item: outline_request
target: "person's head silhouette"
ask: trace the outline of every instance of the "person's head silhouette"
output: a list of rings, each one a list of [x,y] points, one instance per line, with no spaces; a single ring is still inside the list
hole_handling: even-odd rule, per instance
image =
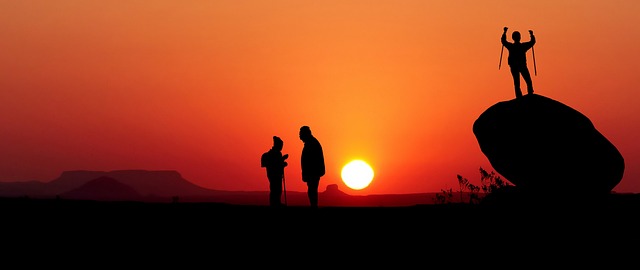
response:
[[[281,139],[277,136],[273,136],[273,148],[278,151],[281,151],[283,148],[283,143],[282,139]]]
[[[309,126],[302,126],[300,129],[299,136],[302,141],[305,142],[310,138],[312,137],[312,133]]]
[[[514,42],[519,43],[521,39],[521,35],[520,32],[516,31],[515,30],[512,34],[512,40],[513,38]]]

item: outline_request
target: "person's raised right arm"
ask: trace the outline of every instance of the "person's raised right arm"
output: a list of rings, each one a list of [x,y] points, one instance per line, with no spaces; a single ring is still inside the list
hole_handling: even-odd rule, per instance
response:
[[[508,28],[509,27],[504,27],[503,29],[504,31],[501,37],[501,41],[502,45],[507,46],[509,44],[506,39],[506,35]]]

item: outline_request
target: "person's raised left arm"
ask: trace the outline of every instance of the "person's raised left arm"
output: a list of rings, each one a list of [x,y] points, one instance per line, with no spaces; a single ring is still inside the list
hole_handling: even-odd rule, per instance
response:
[[[536,39],[534,33],[533,35],[533,30],[529,30],[530,38],[530,42],[529,42],[532,47],[536,42]]]

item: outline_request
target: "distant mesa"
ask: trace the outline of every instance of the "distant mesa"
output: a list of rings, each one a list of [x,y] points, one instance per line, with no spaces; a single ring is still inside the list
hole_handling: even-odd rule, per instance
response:
[[[329,184],[323,193],[324,195],[335,196],[348,196],[347,194],[340,190],[337,184]]]
[[[183,178],[179,172],[170,170],[161,170],[157,171],[145,170],[125,170],[103,171],[89,171],[77,170],[75,171],[65,171],[60,176],[49,183],[50,189],[59,193],[67,191],[100,177],[109,177],[118,180],[118,181],[131,187],[143,196],[173,197],[174,196],[187,196],[210,195],[212,190],[200,187],[195,185]]]
[[[495,104],[482,113],[473,125],[473,131],[481,150],[488,159],[495,170],[516,187],[518,191],[547,195],[574,194],[585,198],[608,194],[622,179],[625,166],[623,157],[616,147],[599,132],[588,118],[576,110],[558,101],[537,94],[533,94]]]
[[[58,195],[63,199],[86,200],[113,201],[132,201],[141,200],[142,197],[136,190],[129,186],[124,184],[113,178],[108,176],[102,176],[85,183],[79,187]]]
[[[51,198],[59,196],[79,196],[80,190],[85,194],[93,193],[100,195],[97,188],[114,189],[118,192],[127,193],[118,183],[133,189],[141,199],[143,196],[145,200],[154,200],[178,196],[182,198],[189,197],[209,197],[218,195],[219,191],[204,188],[196,185],[186,180],[177,171],[167,170],[152,171],[148,170],[124,170],[102,171],[73,170],[75,171],[65,171],[58,177],[49,182],[6,182],[0,183],[0,197],[16,197],[25,196],[35,198]]]

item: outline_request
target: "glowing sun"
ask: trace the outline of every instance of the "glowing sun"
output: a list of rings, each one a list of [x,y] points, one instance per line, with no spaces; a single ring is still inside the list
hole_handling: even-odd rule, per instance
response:
[[[373,178],[374,174],[373,169],[365,162],[361,160],[353,160],[344,166],[342,170],[341,175],[343,182],[350,188],[356,190],[360,190],[368,186],[371,182]]]

